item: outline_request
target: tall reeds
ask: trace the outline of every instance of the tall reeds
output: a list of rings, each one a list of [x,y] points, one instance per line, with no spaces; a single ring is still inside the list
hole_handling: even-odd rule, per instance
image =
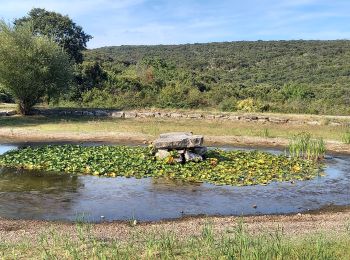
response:
[[[324,158],[326,150],[325,141],[321,138],[312,138],[310,133],[300,133],[298,134],[293,136],[290,140],[288,148],[289,148],[289,153],[291,157],[295,157],[304,158],[310,160],[318,160]]]
[[[346,144],[350,144],[350,129],[348,130],[343,134],[342,141]]]

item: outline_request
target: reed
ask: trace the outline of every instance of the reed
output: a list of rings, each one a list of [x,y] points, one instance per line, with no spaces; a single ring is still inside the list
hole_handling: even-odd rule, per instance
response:
[[[350,129],[348,130],[343,134],[342,141],[346,144],[350,144]]]
[[[289,153],[291,157],[304,158],[310,160],[316,160],[323,159],[325,155],[326,149],[325,143],[323,139],[324,138],[312,138],[310,133],[306,133],[304,132],[293,136],[290,140],[288,148],[289,149]]]

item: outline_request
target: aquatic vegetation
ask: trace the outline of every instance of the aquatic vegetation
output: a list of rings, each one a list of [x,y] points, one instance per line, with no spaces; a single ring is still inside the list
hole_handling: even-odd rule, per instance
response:
[[[321,165],[314,161],[297,158],[289,158],[283,155],[275,155],[264,152],[259,152],[211,150],[207,152],[205,160],[199,163],[191,162],[184,164],[177,163],[169,158],[162,160],[157,160],[151,147],[104,146],[93,147],[74,145],[63,145],[61,146],[46,146],[35,148],[30,147],[12,151],[0,156],[0,166],[41,170],[49,172],[61,172],[114,177],[120,176],[140,178],[147,177],[161,177],[193,182],[206,182],[221,185],[235,185],[239,186],[246,185],[267,184],[273,181],[307,180],[319,175],[321,171]]]
[[[296,157],[305,158],[309,160],[316,160],[324,158],[326,150],[325,142],[322,138],[312,139],[310,133],[300,133],[298,134],[293,136],[290,141],[288,146],[290,155],[292,157]]]

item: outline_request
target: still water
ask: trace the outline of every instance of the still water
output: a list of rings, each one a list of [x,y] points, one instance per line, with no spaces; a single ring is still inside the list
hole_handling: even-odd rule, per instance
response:
[[[127,220],[135,218],[141,221],[159,220],[163,219],[176,218],[189,215],[246,215],[292,213],[319,209],[329,205],[346,206],[350,205],[350,155],[335,155],[326,160],[326,176],[307,181],[300,181],[293,184],[288,182],[270,184],[266,186],[248,186],[244,187],[218,186],[207,184],[192,184],[153,178],[138,179],[121,177],[113,178],[46,173],[35,171],[16,170],[0,168],[0,217],[19,219],[68,220],[82,219],[89,221],[101,221],[103,216],[103,220]],[[0,154],[12,149],[16,149],[22,145],[0,145]],[[269,152],[278,153],[281,151],[268,149]],[[223,149],[236,149],[230,146]]]

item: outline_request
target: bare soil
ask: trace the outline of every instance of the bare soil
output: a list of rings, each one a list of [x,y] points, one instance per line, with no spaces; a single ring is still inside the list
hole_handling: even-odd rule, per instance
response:
[[[154,138],[152,135],[140,133],[116,132],[104,132],[100,131],[96,133],[60,132],[47,133],[39,130],[15,129],[3,128],[5,129],[0,129],[0,140],[7,142],[46,142],[53,141],[57,142],[61,141],[84,142],[108,142],[124,144],[150,144]],[[228,145],[249,146],[276,147],[286,147],[288,144],[288,139],[284,138],[269,138],[249,136],[205,136],[205,145]],[[327,150],[332,152],[350,154],[350,145],[335,141],[326,141]]]
[[[238,217],[192,217],[169,221],[152,222],[138,223],[134,228],[127,222],[107,222],[91,224],[91,231],[97,237],[104,240],[115,238],[122,241],[127,239],[133,234],[142,234],[164,232],[173,232],[179,238],[185,238],[192,235],[199,235],[204,225],[210,223],[214,231],[218,234],[226,232],[235,227],[240,223],[244,223],[247,230],[252,233],[261,232],[273,232],[277,230],[282,230],[285,235],[293,237],[309,234],[325,233],[331,235],[339,236],[344,235],[349,235],[350,219],[350,209],[349,208],[336,212],[329,212],[287,215],[273,215]],[[76,236],[76,224],[69,222],[56,222],[42,221],[0,219],[0,242],[13,243],[25,240],[34,241],[39,238],[41,234],[50,230],[54,230],[60,234],[72,236]]]

